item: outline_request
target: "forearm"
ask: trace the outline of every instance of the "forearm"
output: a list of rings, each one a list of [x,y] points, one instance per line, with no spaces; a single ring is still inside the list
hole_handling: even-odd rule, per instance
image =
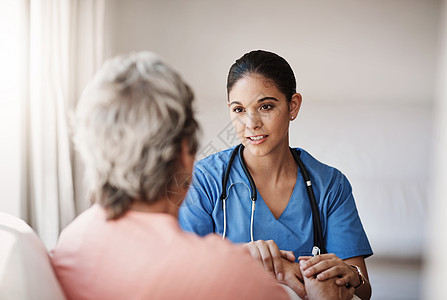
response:
[[[356,281],[353,286],[355,286],[360,285],[356,288],[355,293],[356,295],[363,300],[368,300],[371,298],[372,290],[369,280],[368,274],[365,262],[363,258],[364,257],[352,257],[354,258],[345,259],[344,262],[349,265],[353,266],[357,266],[360,269],[361,275],[357,276]],[[362,278],[364,283],[362,285]]]

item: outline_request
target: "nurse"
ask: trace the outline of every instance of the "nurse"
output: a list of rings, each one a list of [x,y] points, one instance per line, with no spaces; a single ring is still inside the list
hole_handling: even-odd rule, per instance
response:
[[[301,148],[289,149],[289,124],[297,117],[302,101],[301,95],[297,93],[294,73],[286,60],[274,53],[258,50],[245,54],[231,66],[227,81],[228,105],[233,126],[244,148],[237,153],[230,169],[227,184],[223,187],[222,180],[229,163],[234,147],[212,155],[196,163],[193,176],[193,183],[179,213],[180,224],[185,229],[203,236],[213,232],[223,235],[234,243],[241,243],[248,248],[252,256],[257,259],[280,281],[286,281],[289,286],[291,273],[296,279],[292,287],[301,297],[304,293],[302,276],[316,276],[319,281],[337,277],[337,284],[356,287],[355,293],[362,299],[370,299],[371,288],[364,259],[373,254],[357,211],[350,184],[345,176],[338,170],[320,162]],[[314,241],[314,233],[311,207],[302,174],[291,152],[296,150],[310,177],[318,208],[326,254],[310,257]],[[253,214],[252,207],[250,182],[243,169],[243,161],[254,181],[257,197],[256,208]],[[227,193],[225,212],[221,197],[224,188]]]

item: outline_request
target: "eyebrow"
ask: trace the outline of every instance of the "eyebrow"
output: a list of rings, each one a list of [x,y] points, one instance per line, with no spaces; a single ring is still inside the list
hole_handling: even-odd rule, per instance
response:
[[[259,103],[269,100],[273,100],[279,102],[279,100],[277,98],[273,97],[264,97],[262,98],[257,100],[257,103]],[[230,106],[234,104],[242,105],[243,104],[238,101],[233,101],[229,103]]]

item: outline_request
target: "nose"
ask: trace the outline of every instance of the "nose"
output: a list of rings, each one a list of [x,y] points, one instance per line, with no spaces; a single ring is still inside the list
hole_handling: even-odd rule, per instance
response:
[[[262,121],[258,113],[250,113],[249,115],[248,113],[245,122],[246,120],[246,128],[250,130],[254,130],[258,129],[262,127]]]

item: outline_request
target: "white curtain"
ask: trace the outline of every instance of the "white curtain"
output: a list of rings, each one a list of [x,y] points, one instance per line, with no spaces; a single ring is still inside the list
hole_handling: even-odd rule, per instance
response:
[[[78,169],[75,165],[76,159],[70,138],[69,116],[75,107],[81,91],[84,85],[104,59],[106,46],[105,22],[106,18],[106,0],[83,1],[79,0],[27,0],[24,7],[25,15],[24,19],[27,25],[26,40],[28,44],[28,50],[25,58],[26,62],[23,104],[24,113],[22,132],[23,137],[22,170],[22,217],[35,229],[47,248],[53,248],[61,231],[77,214],[75,198],[76,181]]]

